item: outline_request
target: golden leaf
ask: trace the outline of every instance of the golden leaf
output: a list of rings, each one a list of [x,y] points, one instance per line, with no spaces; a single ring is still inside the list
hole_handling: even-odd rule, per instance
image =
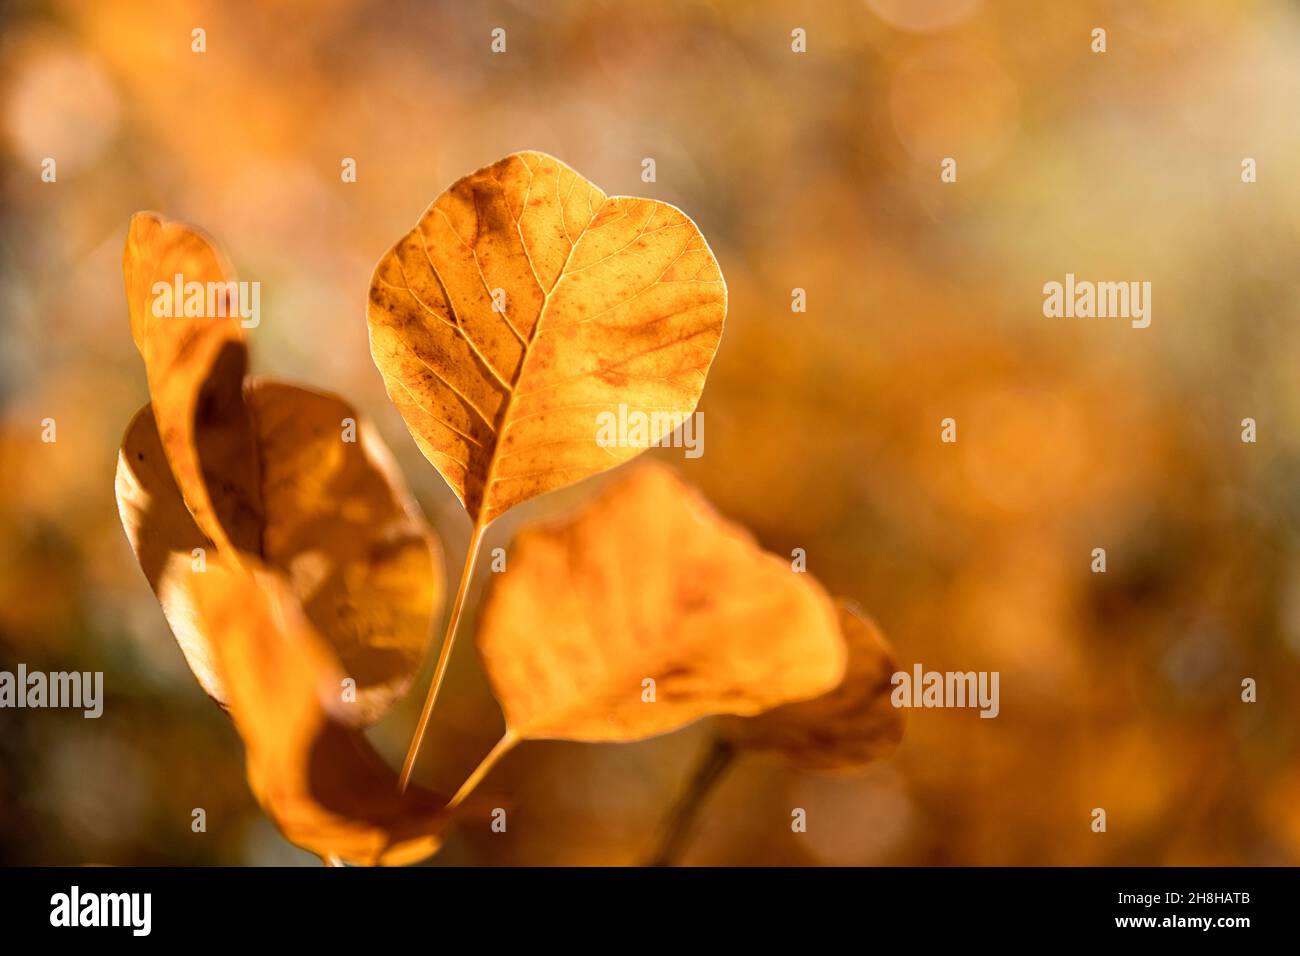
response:
[[[518,536],[506,573],[497,577],[483,613],[477,640],[489,677],[505,712],[508,738],[555,738],[589,741],[628,741],[668,732],[709,714],[753,715],[782,704],[823,694],[838,684],[845,668],[845,651],[832,601],[811,577],[793,572],[787,562],[761,550],[746,531],[720,518],[698,494],[661,466],[642,466],[614,484],[579,515],[563,523],[524,531]],[[653,703],[645,699],[652,679]]]
[[[348,727],[348,705],[341,702],[343,673],[331,649],[314,630],[294,597],[276,574],[254,567],[247,569],[218,559],[202,574],[192,575],[191,590],[199,629],[222,637],[209,646],[227,692],[229,711],[245,744],[248,779],[254,794],[288,840],[321,856],[354,863],[399,865],[416,861],[436,852],[447,813],[442,800],[424,791],[399,792],[396,774],[386,766],[360,732]]]
[[[699,230],[681,210],[656,200],[608,196],[567,166],[542,152],[520,152],[458,180],[432,204],[414,228],[380,259],[371,280],[368,314],[372,356],[416,443],[453,489],[474,522],[468,552],[428,695],[402,770],[403,786],[409,779],[446,670],[483,531],[491,521],[518,503],[616,466],[668,435],[694,412],[723,329],[727,290],[716,261]],[[598,439],[610,419],[625,423],[631,414],[655,424],[645,435]]]
[[[316,630],[330,643],[347,675],[356,681],[356,700],[343,716],[353,726],[377,721],[410,686],[426,649],[431,618],[443,595],[442,564],[437,541],[416,508],[381,439],[349,405],[334,396],[271,381],[253,381],[244,392],[255,453],[262,463],[257,494],[265,509],[252,557],[283,574]],[[212,665],[212,646],[225,636],[200,627],[194,616],[194,592],[204,572],[194,571],[193,548],[208,548],[203,534],[187,510],[171,471],[150,407],[144,407],[129,426],[119,458],[117,485],[119,508],[131,544],[194,673],[208,694],[224,706],[228,695]],[[342,430],[349,419],[356,422],[356,442],[343,441]],[[224,459],[204,467],[211,474],[232,464]]]
[[[802,769],[842,771],[856,770],[894,751],[903,735],[903,712],[891,705],[891,677],[897,667],[892,650],[873,622],[843,601],[839,602],[840,629],[848,649],[848,660],[843,679],[834,690],[814,699],[786,704],[751,718],[729,718],[719,722],[722,735],[744,749],[777,754]]]
[[[538,152],[521,152],[460,179],[435,201],[413,230],[379,261],[372,279],[368,315],[373,357],[418,446],[453,488],[479,529],[518,503],[613,467],[641,452],[641,447],[604,447],[596,442],[598,415],[618,413],[620,404],[638,412],[686,416],[694,411],[723,329],[727,293],[717,262],[693,221],[671,205],[649,199],[610,197],[558,160]]]
[[[367,723],[379,718],[408,690],[427,648],[432,617],[442,602],[444,582],[441,548],[406,487],[388,449],[370,423],[339,398],[295,386],[255,380],[246,391],[262,465],[261,493],[267,516],[261,537],[263,561],[286,573],[311,622],[332,645],[358,689],[357,720]],[[345,420],[356,423],[356,441],[340,440]]]
[[[248,359],[238,312],[228,285],[235,275],[213,242],[201,231],[179,223],[167,223],[154,213],[138,213],[131,220],[123,258],[124,275],[132,335],[144,361],[159,433],[172,472],[199,529],[220,547],[235,546],[255,553],[262,516],[258,496],[257,459],[241,395]],[[173,289],[178,275],[182,284],[200,283],[205,290],[210,283],[225,319],[206,316],[201,316],[186,316],[182,303],[153,293],[158,284]],[[220,475],[204,474],[204,464],[221,468]],[[166,314],[154,314],[158,302]]]
[[[227,696],[212,658],[211,643],[194,619],[193,592],[196,575],[192,570],[195,560],[205,560],[212,545],[186,506],[164,452],[151,407],[147,405],[136,414],[128,426],[119,453],[115,484],[119,513],[127,538],[191,669],[204,691],[224,708]]]

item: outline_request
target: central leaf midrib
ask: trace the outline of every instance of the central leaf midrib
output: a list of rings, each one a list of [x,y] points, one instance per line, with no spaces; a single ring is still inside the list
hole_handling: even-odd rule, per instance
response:
[[[506,404],[499,419],[500,424],[493,438],[493,443],[475,522],[476,526],[480,525],[482,516],[488,508],[488,503],[495,476],[495,472],[501,440],[507,427],[519,385],[531,354],[533,345],[543,325],[548,308],[556,290],[562,282],[578,245],[610,197],[602,195],[601,203],[593,212],[588,222],[571,242],[571,247],[551,288],[543,291],[543,302],[527,342],[518,369],[512,379]],[[531,269],[531,255],[522,234],[521,222],[525,207],[514,221],[520,236],[521,246],[529,260]],[[563,217],[564,211],[562,206],[559,213]],[[536,272],[533,268],[534,277],[536,282]]]

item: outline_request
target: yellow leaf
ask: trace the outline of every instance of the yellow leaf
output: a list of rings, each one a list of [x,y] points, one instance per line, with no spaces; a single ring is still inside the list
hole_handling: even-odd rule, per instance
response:
[[[357,720],[366,724],[377,719],[407,692],[427,649],[432,618],[442,601],[444,584],[441,548],[406,487],[392,456],[370,423],[338,397],[271,381],[254,381],[247,391],[262,468],[261,494],[267,516],[261,537],[261,556],[271,567],[283,570],[314,626],[327,638],[358,687]],[[340,440],[346,421],[355,422],[355,441]]]
[[[425,791],[399,792],[396,777],[359,732],[348,727],[347,706],[339,699],[343,672],[329,647],[320,637],[277,574],[255,567],[248,569],[218,560],[191,581],[195,613],[204,632],[222,635],[210,648],[227,691],[229,711],[245,743],[248,778],[256,798],[289,840],[325,858],[333,856],[350,863],[399,865],[416,861],[436,852],[447,815],[442,800]]]
[[[349,405],[333,396],[268,380],[248,384],[245,396],[255,454],[262,462],[258,495],[265,508],[255,550],[242,552],[282,573],[315,628],[331,645],[347,675],[356,681],[356,699],[340,717],[355,726],[375,721],[408,689],[426,650],[431,619],[443,596],[442,564],[437,541],[415,506],[381,439]],[[119,458],[116,493],[126,534],[198,681],[216,701],[225,705],[228,695],[212,665],[212,646],[225,636],[200,627],[193,613],[193,594],[204,572],[195,570],[194,549],[209,546],[185,506],[168,465],[150,407],[145,407],[130,423]],[[218,482],[231,460],[203,464]],[[344,441],[345,421],[356,421],[354,442]],[[203,562],[212,562],[217,555],[204,552]]]
[[[219,546],[255,551],[261,522],[256,459],[241,394],[248,360],[243,331],[228,291],[221,293],[222,310],[235,318],[189,316],[172,293],[155,295],[155,287],[174,289],[177,275],[184,284],[233,283],[235,274],[210,239],[197,229],[178,223],[167,223],[154,213],[138,213],[131,220],[123,258],[124,275],[132,335],[143,359],[159,432],[171,470],[199,529]],[[222,468],[220,481],[203,474],[204,463]]]
[[[150,405],[141,409],[128,426],[119,454],[115,483],[119,514],[128,540],[191,669],[204,691],[224,708],[227,696],[212,658],[211,642],[194,620],[193,589],[197,575],[191,571],[197,560],[206,561],[212,545],[186,506],[166,458]]]
[[[643,448],[596,443],[600,413],[618,414],[620,404],[635,412],[683,416],[693,413],[723,329],[727,293],[718,265],[697,226],[677,208],[655,200],[608,196],[564,164],[540,152],[521,152],[462,178],[436,200],[412,231],[381,259],[372,278],[368,316],[374,359],[418,446],[455,491],[479,529],[520,502],[615,466],[639,453]]]
[[[840,628],[848,649],[848,662],[843,679],[835,689],[815,699],[786,704],[751,718],[727,719],[719,723],[722,735],[744,749],[773,753],[804,769],[836,771],[856,770],[892,752],[903,737],[903,712],[891,705],[891,676],[898,669],[890,647],[872,621],[841,600],[839,607]]]
[[[708,714],[753,715],[785,703],[820,695],[839,684],[846,661],[833,603],[816,582],[792,571],[787,562],[761,550],[747,532],[719,517],[699,495],[661,466],[642,466],[613,485],[579,515],[561,524],[526,530],[518,536],[506,573],[497,577],[483,613],[477,641],[490,678],[505,713],[508,738],[555,738],[590,741],[627,741],[667,732]]]

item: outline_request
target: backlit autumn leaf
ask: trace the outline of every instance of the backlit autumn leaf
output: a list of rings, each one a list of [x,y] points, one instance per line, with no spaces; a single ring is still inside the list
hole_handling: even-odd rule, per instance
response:
[[[462,605],[485,526],[514,505],[618,465],[672,432],[672,426],[635,442],[598,441],[602,416],[657,415],[660,422],[680,423],[697,405],[723,329],[727,290],[717,263],[696,225],[676,207],[654,200],[608,196],[567,166],[542,152],[515,153],[454,183],[377,265],[371,282],[368,315],[372,356],[414,439],[459,497],[474,522],[468,552],[429,693],[402,770],[403,785],[409,780],[450,657]]]
[[[612,485],[593,504],[563,523],[526,530],[518,535],[506,572],[497,577],[482,615],[477,641],[491,682],[505,713],[508,737],[622,742],[668,732],[709,714],[753,715],[785,703],[814,697],[836,687],[844,673],[845,651],[833,603],[810,576],[794,573],[787,562],[761,550],[747,532],[718,516],[700,496],[664,467],[645,465]],[[653,702],[645,695],[653,680]]]
[[[348,705],[341,703],[343,670],[277,574],[251,566],[251,570],[218,560],[192,579],[192,595],[199,628],[222,637],[211,645],[212,656],[227,692],[229,711],[245,743],[248,778],[255,796],[288,840],[321,856],[359,864],[401,865],[423,859],[438,849],[440,831],[447,817],[442,800],[422,790],[399,793],[396,774],[382,761],[360,732],[348,727]]]
[[[903,734],[903,712],[890,704],[890,679],[896,668],[892,650],[872,621],[841,600],[838,610],[841,631],[848,649],[848,664],[839,686],[819,697],[780,706],[752,718],[726,718],[718,723],[722,735],[744,749],[773,753],[806,770],[855,770],[894,751]]]
[[[228,292],[221,297],[227,317],[187,316],[172,303],[174,315],[155,315],[155,283],[172,286],[178,274],[183,282],[230,283],[235,274],[215,244],[201,231],[145,211],[132,217],[124,250],[123,267],[132,336],[144,362],[159,432],[172,472],[197,525],[216,545],[255,551],[261,519],[257,490],[257,462],[241,394],[248,358],[242,329]],[[203,461],[221,466],[221,479],[203,475]]]
[[[416,508],[386,448],[371,427],[339,398],[295,386],[261,380],[249,383],[245,395],[256,453],[262,464],[258,491],[264,516],[257,533],[258,548],[243,553],[282,573],[312,624],[331,645],[347,675],[356,681],[356,699],[342,716],[352,725],[377,720],[408,688],[426,649],[431,618],[441,598],[443,579],[438,543]],[[193,594],[204,572],[194,570],[193,549],[208,545],[186,507],[170,471],[149,406],[132,420],[120,453],[117,480],[119,508],[128,537],[198,680],[212,697],[225,705],[228,696],[211,664],[212,646],[224,636],[202,628],[193,613]],[[341,432],[346,421],[356,422],[356,441],[344,441]],[[204,467],[218,476],[234,463],[224,459]]]
[[[654,200],[609,196],[552,156],[523,151],[460,179],[435,201],[419,222],[377,265],[370,288],[369,322],[373,357],[417,444],[458,495],[478,528],[520,502],[613,467],[641,452],[639,447],[603,447],[596,442],[598,415],[625,407],[639,411],[686,415],[694,411],[723,329],[727,293],[719,267],[696,225],[675,207]]]

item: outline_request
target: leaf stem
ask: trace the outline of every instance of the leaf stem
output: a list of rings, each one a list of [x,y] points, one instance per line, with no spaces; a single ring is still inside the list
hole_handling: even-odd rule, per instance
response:
[[[706,799],[734,761],[737,751],[734,745],[722,738],[715,738],[696,765],[688,782],[663,823],[657,849],[647,865],[654,866],[671,866],[687,844],[693,826]]]
[[[464,782],[446,806],[449,811],[455,810],[470,794],[498,762],[517,744],[519,739],[512,730],[507,731]]]
[[[406,755],[399,780],[399,788],[403,793],[407,789],[450,659],[457,629],[469,584],[472,578],[483,533],[483,526],[476,521],[472,530],[465,562],[456,594],[451,609],[435,670],[419,721]]]

